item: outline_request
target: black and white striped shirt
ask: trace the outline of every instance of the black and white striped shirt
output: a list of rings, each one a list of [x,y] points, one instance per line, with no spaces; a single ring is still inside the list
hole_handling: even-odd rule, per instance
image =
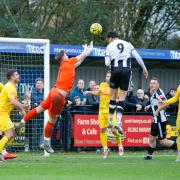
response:
[[[165,110],[161,110],[159,114],[159,116],[155,116],[157,115],[155,113],[158,108],[158,102],[162,100],[166,100],[166,98],[164,93],[160,88],[151,96],[150,100],[150,104],[153,114],[153,122],[156,123],[163,122],[167,121]]]
[[[107,46],[106,51],[106,57],[109,57],[109,62],[105,62],[112,68],[115,67],[131,67],[131,64],[130,59],[132,50],[134,50],[134,48],[131,43],[125,41],[120,39],[116,39],[113,41]]]

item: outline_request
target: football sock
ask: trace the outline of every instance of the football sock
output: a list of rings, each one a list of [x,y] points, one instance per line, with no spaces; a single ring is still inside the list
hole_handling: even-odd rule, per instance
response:
[[[180,135],[178,135],[177,140],[177,150],[180,151]]]
[[[124,101],[121,101],[117,103],[117,109],[116,107],[117,115],[117,119],[116,122],[117,120],[116,124],[119,125],[121,124],[122,120],[122,116],[125,108],[125,104]]]
[[[116,109],[116,101],[112,100],[110,100],[109,107],[109,119],[111,123],[113,121],[113,117]]]
[[[100,139],[102,146],[104,150],[107,149],[107,133],[106,132],[104,133],[100,132]]]
[[[34,117],[37,116],[38,113],[37,112],[36,108],[35,108],[30,111],[25,115],[24,115],[23,119],[26,123],[27,122]]]
[[[153,148],[149,146],[148,149],[148,156],[152,156],[154,151],[154,148]]]
[[[2,153],[2,152],[6,147],[8,143],[8,139],[5,135],[0,141],[0,153]]]
[[[7,154],[7,152],[5,148],[1,153],[3,156]]]
[[[175,141],[172,146],[169,148],[176,150],[177,150],[177,143]]]
[[[49,121],[48,121],[45,127],[44,134],[44,139],[46,140],[50,140],[51,137],[54,129],[54,124]]]
[[[122,144],[121,136],[117,131],[114,135],[119,147],[123,145]]]

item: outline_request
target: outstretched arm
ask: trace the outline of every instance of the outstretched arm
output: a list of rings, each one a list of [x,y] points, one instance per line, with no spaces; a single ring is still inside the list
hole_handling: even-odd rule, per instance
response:
[[[20,111],[23,115],[26,114],[25,109],[28,108],[28,104],[21,104],[20,102],[13,98],[10,98],[10,103],[16,108],[20,110]]]
[[[90,45],[85,44],[84,46],[84,50],[81,54],[76,57],[77,59],[77,64],[76,62],[75,67],[78,67],[85,59],[89,54],[90,56],[91,51],[92,53],[93,47],[93,40],[92,42],[91,40]]]
[[[132,52],[133,57],[134,57],[139,64],[143,70],[143,73],[146,79],[148,76],[148,72],[144,63],[141,57],[135,49],[133,49]]]
[[[91,94],[95,96],[99,96],[100,95],[100,91],[85,91],[85,96],[87,94]]]

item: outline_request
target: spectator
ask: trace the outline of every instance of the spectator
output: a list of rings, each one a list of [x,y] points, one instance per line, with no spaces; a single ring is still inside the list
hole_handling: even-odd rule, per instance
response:
[[[144,98],[148,99],[149,101],[151,97],[153,94],[153,93],[150,89],[150,87],[147,92],[145,94]]]
[[[99,107],[99,96],[96,96],[92,94],[86,94],[85,98],[86,96],[86,104],[88,105],[92,105],[92,107],[89,107],[89,110],[96,111],[98,111]],[[99,85],[98,85],[94,86],[95,87],[91,90],[94,91],[98,91],[99,89]]]
[[[41,142],[42,144],[43,138],[43,132],[44,122],[44,118],[43,114],[39,114],[33,121],[28,121],[30,122],[26,123],[25,130],[25,138],[26,136],[25,145],[25,151],[27,152],[30,150],[28,149],[34,150],[38,150],[40,147]],[[33,108],[37,107],[44,98],[44,83],[43,79],[39,78],[38,77],[35,81],[35,87],[32,88],[32,90],[30,98],[32,108]]]
[[[178,111],[178,103],[173,103],[175,104],[172,104],[168,106],[167,105],[166,111],[167,113],[172,114],[176,114]],[[171,88],[167,94],[166,93],[166,98],[169,99],[175,96],[176,92],[176,90],[177,89],[173,88],[172,89]]]
[[[125,102],[126,105],[125,112],[132,112],[136,111],[136,107],[135,102],[136,104],[135,97],[133,90],[133,87],[135,86],[131,85],[129,88],[129,90],[128,90]]]
[[[78,79],[77,87],[71,92],[70,97],[73,102],[74,102],[73,99],[74,101],[74,97],[78,96],[80,98],[81,102],[83,102],[84,105],[85,103],[84,88],[84,80],[80,79],[79,81]]]
[[[85,106],[84,107],[84,102],[82,101],[81,100],[79,96],[75,96],[73,102],[74,100],[74,106],[72,106],[71,111],[82,112],[86,111],[87,110]]]
[[[96,82],[94,80],[90,80],[92,81],[89,81],[89,85],[87,89],[87,91],[93,91],[94,87],[96,86]]]
[[[140,89],[137,90],[135,101],[136,99],[136,105],[139,105],[136,110],[136,111],[140,112],[144,112],[145,110],[145,106],[148,104],[149,100],[145,98],[145,95],[144,90]]]
[[[82,105],[81,102],[81,101],[80,97],[76,96],[74,98],[75,105],[78,106]]]
[[[126,105],[126,112],[144,112],[145,110],[145,106],[148,104],[149,100],[145,98],[144,90],[140,89],[137,90],[136,97],[133,92],[133,87],[132,85],[129,89],[126,99],[125,103]]]

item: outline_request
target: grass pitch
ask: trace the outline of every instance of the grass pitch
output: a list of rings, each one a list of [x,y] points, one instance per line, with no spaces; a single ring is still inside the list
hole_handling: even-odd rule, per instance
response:
[[[44,157],[37,153],[18,153],[18,158],[14,160],[11,160],[6,163],[0,164],[0,180],[57,180],[82,180],[107,180],[111,179],[126,180],[180,180],[180,162],[175,162],[176,157],[175,153],[156,153],[152,161],[143,161],[144,152],[126,152],[125,156],[120,158],[116,153],[110,153],[108,158],[103,161],[100,153],[82,153],[56,153],[48,157]]]

